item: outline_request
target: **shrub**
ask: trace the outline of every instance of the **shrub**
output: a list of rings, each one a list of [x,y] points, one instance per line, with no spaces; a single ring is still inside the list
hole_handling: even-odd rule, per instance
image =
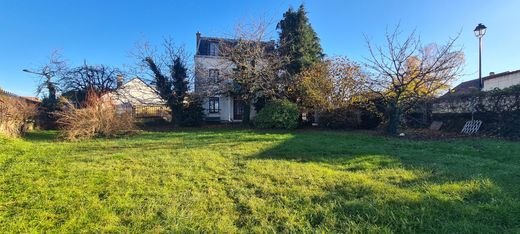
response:
[[[319,119],[319,124],[324,127],[333,129],[340,128],[346,128],[348,124],[347,125],[346,117],[347,119],[347,114],[346,109],[342,108],[336,108],[338,109],[328,110],[321,113],[320,112]]]
[[[298,123],[299,116],[299,112],[296,104],[292,103],[287,100],[272,100],[267,103],[259,112],[255,120],[255,125],[260,128],[266,128],[289,129],[293,129],[297,127]]]
[[[189,127],[202,125],[203,121],[204,121],[203,116],[204,118],[204,110],[201,102],[198,98],[190,97],[188,101],[183,108],[184,108],[182,115],[183,115],[181,119],[180,125]]]
[[[18,137],[24,134],[28,129],[30,125],[34,123],[33,118],[36,114],[36,107],[33,105],[28,103],[24,100],[19,98],[0,94],[0,133],[12,137]]]
[[[377,116],[377,114],[371,111],[362,108],[353,107],[349,108],[338,108],[322,112],[319,116],[319,121],[320,125],[327,128],[336,129],[372,129],[377,127],[381,122],[381,118]]]
[[[65,100],[64,106],[63,110],[56,113],[58,119],[57,122],[60,128],[60,136],[65,139],[74,141],[79,140],[88,139],[101,136],[106,137],[130,134],[131,133],[135,132],[135,122],[132,114],[127,112],[119,113],[116,107],[111,100],[101,98],[97,95],[93,93],[88,95],[86,103],[81,108],[77,108],[69,102]]]

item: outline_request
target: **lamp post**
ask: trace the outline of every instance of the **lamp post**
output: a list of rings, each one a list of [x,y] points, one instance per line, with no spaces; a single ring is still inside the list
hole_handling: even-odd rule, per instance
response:
[[[479,38],[479,90],[481,90],[483,89],[482,72],[481,60],[482,44],[482,37],[485,35],[487,27],[481,23],[480,22],[474,30],[475,36]]]
[[[49,99],[54,100],[56,100],[56,88],[54,83],[52,83],[52,74],[48,72],[35,72],[27,69],[23,69],[22,71],[28,73],[34,74],[45,77],[46,79],[45,84],[47,87],[49,94]],[[38,89],[39,91],[37,92],[40,92],[40,88]]]

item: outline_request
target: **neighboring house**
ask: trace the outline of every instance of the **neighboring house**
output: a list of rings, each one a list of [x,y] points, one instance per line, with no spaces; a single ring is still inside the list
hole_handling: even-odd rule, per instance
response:
[[[491,72],[489,76],[483,78],[484,83],[483,90],[483,91],[487,91],[492,90],[498,88],[498,89],[502,89],[510,87],[516,85],[520,85],[520,70],[515,70],[517,71],[510,71],[499,73],[498,74],[492,73]]]
[[[480,108],[491,108],[496,104],[496,100],[492,100],[489,96],[475,95],[472,94],[479,91],[479,78],[461,83],[439,98],[433,103],[432,110],[433,114],[456,113],[472,113],[476,111],[476,105]],[[483,87],[482,91],[490,91],[496,89],[504,89],[516,85],[520,85],[520,70],[509,71],[496,74],[491,72],[489,76],[483,77]],[[474,98],[457,98],[458,94],[469,94],[461,96],[476,97]],[[503,105],[508,105],[516,101],[505,101],[500,104]],[[516,100],[514,95],[504,100]]]
[[[120,112],[129,112],[138,118],[161,118],[170,119],[169,109],[166,104],[165,100],[161,98],[155,88],[152,87],[139,78],[135,78],[123,84],[121,81],[117,82],[119,87],[116,90],[101,96],[105,99],[110,99]],[[122,76],[117,79],[122,80]]]
[[[1,87],[0,89],[0,93],[1,95],[5,95],[16,98],[23,100],[28,103],[31,104],[36,105],[36,106],[40,105],[42,101],[38,98],[37,97],[21,96],[15,94],[4,90]]]
[[[233,63],[221,55],[219,49],[222,44],[232,45],[236,43],[236,40],[231,39],[208,37],[202,37],[198,31],[196,37],[196,52],[194,57],[195,63],[195,83],[194,90],[198,95],[202,97],[205,117],[205,121],[218,122],[241,122],[244,111],[244,103],[240,98],[233,95],[228,92],[226,87],[231,87],[234,85],[229,76],[232,72],[234,68]],[[253,118],[256,114],[255,108],[251,107],[250,117]]]
[[[520,69],[515,71],[509,71],[496,74],[492,72],[489,76],[483,77],[483,87],[482,91],[489,91],[495,89],[502,89],[516,85],[520,85]],[[475,79],[461,83],[451,90],[451,93],[456,93],[461,94],[474,92],[479,90],[479,79]]]

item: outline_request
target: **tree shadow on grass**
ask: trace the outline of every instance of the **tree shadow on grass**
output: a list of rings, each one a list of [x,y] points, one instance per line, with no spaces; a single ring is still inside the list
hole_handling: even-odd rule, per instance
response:
[[[448,175],[453,178],[462,179],[481,177],[485,177],[508,180],[506,177],[516,178],[520,177],[520,145],[513,142],[494,140],[485,140],[475,141],[466,139],[445,141],[415,141],[377,136],[373,136],[360,133],[332,132],[307,132],[293,134],[288,139],[280,140],[271,147],[247,157],[252,160],[280,160],[300,162],[317,163],[327,166],[345,170],[374,169],[401,166],[408,169],[419,169],[431,171],[437,174]]]
[[[54,141],[56,140],[58,135],[58,131],[34,131],[30,132],[27,132],[23,137],[24,140],[31,142],[49,142]]]
[[[208,181],[195,178],[188,183],[192,186],[196,182],[204,187],[211,181],[212,188],[219,188],[231,201],[236,217],[233,223],[243,232],[258,232],[267,230],[282,232],[372,232],[376,233],[387,232],[405,233],[422,232],[450,233],[471,232],[514,232],[520,225],[520,207],[518,199],[518,156],[505,157],[501,155],[517,151],[518,147],[510,143],[474,142],[463,140],[448,142],[411,141],[354,133],[310,131],[285,132],[281,131],[224,130],[211,130],[204,129],[193,131],[146,133],[122,139],[95,140],[77,143],[57,144],[56,148],[63,147],[59,154],[68,160],[59,165],[67,165],[72,161],[77,167],[100,168],[110,164],[116,168],[130,166],[154,175],[157,170],[149,171],[146,166],[153,168],[168,162],[169,158],[152,158],[157,156],[174,155],[178,151],[167,151],[179,148],[183,153],[192,154],[191,150],[200,148],[200,162],[188,161],[189,166],[212,158],[202,155],[212,151],[223,160],[234,160],[228,166],[214,165],[218,170],[200,170]],[[37,134],[27,136],[29,142],[54,142],[53,135]],[[207,211],[205,203],[202,215],[214,215],[215,211]],[[55,152],[54,144],[42,144]],[[140,160],[145,153],[150,160]],[[217,204],[223,200],[213,200],[210,204]],[[201,200],[211,197],[202,193]],[[103,160],[115,160],[105,164]],[[39,158],[39,151],[33,158]]]
[[[432,141],[414,141],[346,133],[317,132],[302,134],[296,133],[286,140],[279,142],[272,147],[246,158],[259,167],[258,171],[275,183],[280,188],[295,186],[283,180],[292,181],[293,178],[302,178],[303,187],[322,191],[320,195],[313,196],[308,206],[321,208],[309,208],[304,216],[308,225],[318,229],[334,226],[336,230],[391,232],[438,232],[442,233],[503,232],[518,230],[520,222],[517,218],[520,214],[520,187],[514,181],[520,177],[519,157],[513,155],[507,159],[500,156],[505,152],[518,152],[518,147],[508,142],[487,142],[472,143],[467,140],[458,140],[446,142]],[[330,180],[322,179],[321,183],[316,184],[316,180],[326,177],[321,170],[327,170]],[[276,171],[289,169],[293,175],[282,174]],[[303,201],[308,200],[307,195],[295,193]]]

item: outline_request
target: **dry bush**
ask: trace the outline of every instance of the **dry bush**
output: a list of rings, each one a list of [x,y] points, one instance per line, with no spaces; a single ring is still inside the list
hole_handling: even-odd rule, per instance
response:
[[[95,137],[108,137],[132,134],[136,131],[134,118],[131,113],[124,112],[120,114],[110,99],[101,98],[93,92],[88,95],[87,100],[81,108],[76,107],[66,100],[64,102],[64,107],[62,111],[55,113],[58,119],[57,123],[60,127],[60,135],[63,139],[74,141],[94,138]]]
[[[35,105],[29,104],[23,99],[0,94],[0,133],[12,137],[17,137],[23,135],[28,129],[33,122],[34,118],[33,118],[36,114],[36,109]]]

